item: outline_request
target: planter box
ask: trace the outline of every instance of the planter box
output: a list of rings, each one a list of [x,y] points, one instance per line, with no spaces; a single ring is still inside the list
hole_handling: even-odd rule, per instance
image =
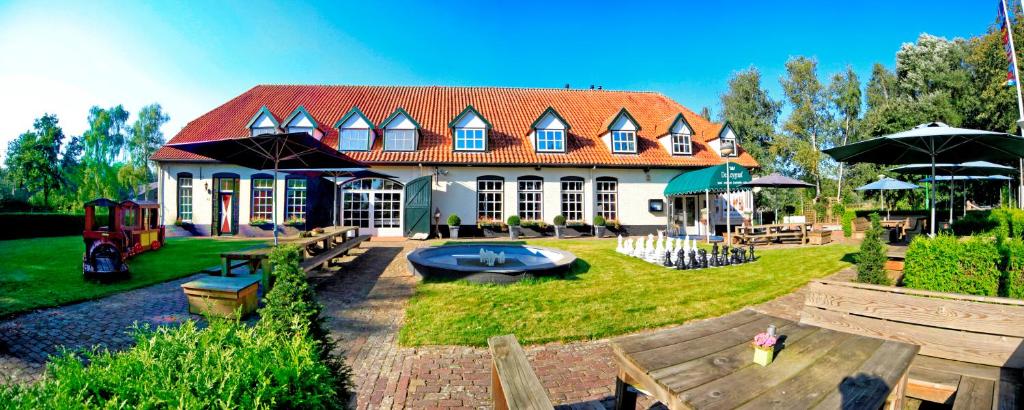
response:
[[[449,226],[450,238],[453,239],[458,239],[459,237],[459,226]]]
[[[190,313],[229,318],[233,318],[236,311],[241,310],[241,318],[257,310],[257,291],[260,278],[255,275],[238,277],[210,276],[183,284],[181,286],[188,300]]]
[[[520,227],[518,226],[510,226],[509,229],[509,238],[515,240],[519,238],[520,231]]]
[[[812,231],[808,232],[808,240],[810,244],[817,245],[821,245],[829,243],[832,241],[832,231]]]

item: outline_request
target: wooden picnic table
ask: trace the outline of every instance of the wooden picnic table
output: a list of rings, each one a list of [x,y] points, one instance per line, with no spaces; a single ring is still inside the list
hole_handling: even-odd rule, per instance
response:
[[[735,233],[733,237],[742,244],[754,243],[791,242],[796,242],[802,244],[808,243],[808,233],[811,229],[810,224],[800,223],[784,223],[782,224],[769,224],[750,226],[739,226],[735,227]]]
[[[332,249],[337,245],[345,242],[349,238],[349,233],[354,231],[358,234],[358,227],[350,226],[325,228],[323,233],[313,235],[309,237],[292,237],[279,239],[279,244],[293,244],[299,246],[303,251],[303,258],[314,257],[310,248],[314,245],[319,245],[321,251],[326,252]],[[266,261],[273,247],[262,247],[262,248],[225,252],[221,253],[221,276],[230,276],[235,261],[245,261],[249,266],[251,274],[262,266],[266,270],[270,269]],[[267,285],[267,275],[263,275],[263,286]],[[342,238],[340,242],[335,239]]]
[[[611,345],[619,369],[616,387],[616,409],[634,409],[638,390],[650,395],[671,409],[739,408],[854,408],[877,409],[887,402],[890,408],[901,408],[910,364],[920,346],[835,331],[771,316],[750,310],[744,310],[725,316],[650,333],[625,336],[612,340]],[[780,338],[775,360],[765,367],[753,363],[752,337],[766,330],[769,325],[775,325]]]

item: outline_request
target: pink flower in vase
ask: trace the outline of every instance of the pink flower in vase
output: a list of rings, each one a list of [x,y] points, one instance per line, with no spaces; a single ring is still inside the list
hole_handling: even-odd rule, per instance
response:
[[[774,347],[777,341],[777,338],[763,332],[755,336],[753,342],[756,347],[766,349]]]

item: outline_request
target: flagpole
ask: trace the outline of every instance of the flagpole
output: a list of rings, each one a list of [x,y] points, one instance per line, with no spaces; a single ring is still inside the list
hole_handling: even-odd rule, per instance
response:
[[[1006,6],[1006,0],[1001,0],[1004,22],[1011,54],[1011,60],[1014,71],[1014,81],[1017,93],[1017,101],[1019,116],[1018,125],[1022,136],[1024,136],[1024,100],[1022,100],[1022,93],[1014,41],[1013,38],[1013,28],[1009,15],[1012,10]],[[1018,207],[1024,210],[1024,157],[1019,160],[1019,170]],[[1024,3],[1021,3],[1022,11],[1024,11]]]

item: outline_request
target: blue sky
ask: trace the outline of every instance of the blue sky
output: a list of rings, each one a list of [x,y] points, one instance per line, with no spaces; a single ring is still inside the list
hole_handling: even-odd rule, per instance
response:
[[[782,98],[778,80],[789,56],[806,55],[819,59],[822,78],[851,64],[865,82],[875,61],[892,66],[897,48],[924,32],[949,38],[981,34],[995,18],[996,1],[783,1],[542,2],[522,1],[499,4],[387,1],[315,3],[289,2],[86,2],[0,1],[0,95],[0,150],[44,112],[57,113],[68,134],[80,134],[86,127],[87,108],[122,103],[132,112],[150,102],[160,102],[172,118],[163,131],[169,139],[190,120],[259,83],[332,84],[468,85],[583,88],[595,83],[606,88],[660,91],[696,111],[708,105],[717,113],[719,97],[733,73],[753,65],[760,67],[773,97]]]

